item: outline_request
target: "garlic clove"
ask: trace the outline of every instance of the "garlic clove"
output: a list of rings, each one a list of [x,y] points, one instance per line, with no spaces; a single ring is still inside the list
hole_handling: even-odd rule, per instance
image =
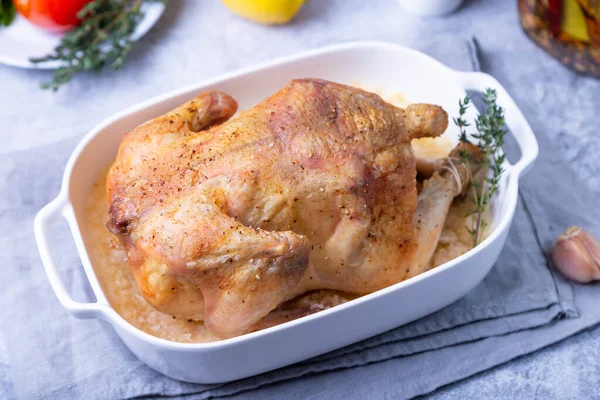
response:
[[[581,228],[576,226],[572,226],[565,231],[557,240],[552,251],[552,258],[558,270],[567,278],[576,282],[585,283],[600,280],[600,241]]]

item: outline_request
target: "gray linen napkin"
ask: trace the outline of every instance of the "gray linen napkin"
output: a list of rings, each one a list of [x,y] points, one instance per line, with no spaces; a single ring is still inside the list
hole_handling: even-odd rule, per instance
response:
[[[577,192],[580,187],[565,171],[537,166],[527,181],[506,246],[496,266],[479,286],[461,300],[436,313],[410,324],[356,344],[289,367],[232,383],[215,385],[194,385],[171,380],[149,369],[134,357],[118,339],[109,324],[93,320],[80,321],[70,318],[54,297],[41,266],[32,234],[33,217],[38,210],[58,193],[63,167],[76,142],[66,141],[25,152],[11,154],[0,159],[0,236],[0,278],[5,289],[0,298],[0,397],[47,398],[122,398],[187,395],[196,398],[237,394],[259,398],[328,397],[364,397],[374,393],[401,398],[422,394],[559,340],[600,320],[600,313],[592,309],[593,287],[574,287],[578,296],[574,299],[572,287],[548,269],[542,247],[555,232],[542,224],[550,224],[560,230],[570,218],[570,209],[561,209],[562,214],[549,218],[545,210],[556,210],[556,202],[567,204],[577,201],[583,207],[591,205],[593,200]],[[62,227],[56,234],[53,246],[59,266],[75,298],[88,300],[92,297],[66,228]],[[479,69],[473,43],[452,36],[416,46],[454,68],[464,70]],[[539,194],[548,193],[548,185],[557,178],[574,187],[549,198]]]

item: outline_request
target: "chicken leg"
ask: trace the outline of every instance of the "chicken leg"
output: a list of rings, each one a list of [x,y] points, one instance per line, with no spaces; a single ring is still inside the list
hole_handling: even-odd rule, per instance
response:
[[[482,154],[478,147],[470,144],[460,144],[444,159],[440,159],[426,167],[429,178],[423,182],[423,188],[420,193],[416,212],[413,218],[417,247],[412,259],[405,260],[410,266],[406,279],[426,271],[437,245],[445,221],[452,202],[455,197],[465,195],[470,183],[466,166],[460,158],[460,151],[468,154],[469,166],[475,176],[479,170]],[[293,298],[271,313],[254,326],[255,330],[262,329],[299,318],[323,310],[352,299],[355,295],[326,290],[307,292],[308,289],[299,284],[294,293],[306,292]]]

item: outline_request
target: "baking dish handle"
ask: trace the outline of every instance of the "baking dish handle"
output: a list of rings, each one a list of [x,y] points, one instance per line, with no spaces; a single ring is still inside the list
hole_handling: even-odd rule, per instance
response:
[[[76,318],[95,318],[105,314],[107,306],[99,302],[89,303],[79,302],[73,299],[67,290],[56,265],[52,257],[48,243],[49,229],[58,216],[65,218],[68,206],[68,202],[65,196],[59,195],[57,198],[40,210],[35,219],[34,224],[34,232],[38,248],[44,268],[52,288],[61,304]]]
[[[511,173],[520,176],[526,173],[532,166],[538,155],[539,149],[537,141],[531,128],[524,116],[508,93],[500,83],[494,78],[487,74],[479,72],[455,72],[458,80],[465,90],[475,90],[483,93],[487,88],[494,88],[497,92],[497,103],[505,109],[505,121],[521,150],[521,157],[519,161],[513,165]]]

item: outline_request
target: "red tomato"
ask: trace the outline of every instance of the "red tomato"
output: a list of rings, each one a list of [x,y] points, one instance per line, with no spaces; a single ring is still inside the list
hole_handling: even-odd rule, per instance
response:
[[[51,32],[64,32],[78,25],[81,21],[77,18],[77,14],[89,0],[14,0],[14,4],[19,13],[35,25]]]

